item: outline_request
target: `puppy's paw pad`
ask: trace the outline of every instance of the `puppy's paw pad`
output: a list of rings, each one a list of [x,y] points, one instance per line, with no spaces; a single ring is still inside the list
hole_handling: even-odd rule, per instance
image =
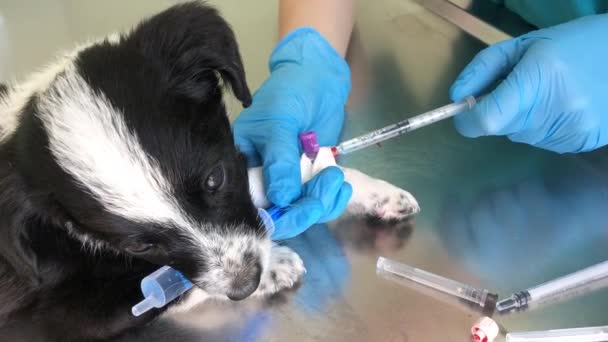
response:
[[[282,290],[294,287],[306,271],[302,259],[293,251],[289,247],[277,246],[271,250],[270,262],[262,277],[260,284],[255,295],[267,295],[276,293]]]
[[[418,203],[414,197],[408,192],[401,189],[389,183],[375,179],[374,186],[375,192],[366,197],[362,205],[365,209],[365,214],[382,220],[401,220],[419,212],[420,208]]]

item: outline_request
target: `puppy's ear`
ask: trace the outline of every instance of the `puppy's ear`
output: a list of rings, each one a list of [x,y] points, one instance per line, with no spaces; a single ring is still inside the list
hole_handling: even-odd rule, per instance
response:
[[[124,42],[133,44],[147,58],[158,64],[162,71],[166,73],[169,90],[198,102],[202,102],[217,94],[217,89],[220,84],[219,75],[231,88],[236,97],[241,101],[244,106],[249,106],[251,102],[251,95],[247,85],[244,70],[235,37],[229,25],[220,16],[216,10],[200,3],[192,2],[174,6],[163,12],[139,24],[129,36],[125,38]]]

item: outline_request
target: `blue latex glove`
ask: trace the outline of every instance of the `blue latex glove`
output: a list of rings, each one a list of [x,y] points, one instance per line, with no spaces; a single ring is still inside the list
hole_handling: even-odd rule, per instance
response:
[[[301,197],[303,190],[300,173],[300,147],[298,135],[303,132],[312,130],[316,132],[320,146],[332,146],[336,144],[343,125],[347,97],[350,90],[350,70],[345,61],[318,32],[310,28],[301,28],[290,33],[278,43],[271,55],[269,64],[271,75],[254,94],[251,106],[243,111],[234,123],[233,128],[236,146],[247,156],[249,167],[262,165],[268,200],[278,206],[285,207]],[[345,208],[344,199],[350,196],[340,170],[319,174],[313,190],[308,193],[316,198],[301,198],[297,205],[291,206],[291,214],[281,221],[291,223],[293,232],[286,232],[287,227],[277,222],[277,233],[283,227],[283,237],[295,235],[317,221],[312,220],[335,215],[335,210]],[[320,184],[333,184],[331,189],[321,188]],[[343,187],[345,191],[335,191],[335,187]]]
[[[474,137],[489,135],[506,135],[513,141],[525,143],[560,153],[589,151],[608,144],[608,53],[608,45],[605,40],[608,35],[608,15],[596,15],[575,20],[565,24],[532,32],[520,37],[495,44],[481,51],[462,72],[451,88],[450,95],[455,102],[461,100],[468,95],[480,95],[493,83],[505,77],[495,90],[481,100],[470,112],[459,115],[454,120],[458,131],[465,136]]]
[[[272,240],[282,240],[291,238],[303,232],[315,223],[324,223],[336,219],[344,210],[352,194],[352,186],[344,181],[344,173],[337,167],[328,167],[317,174],[303,186],[303,190],[302,197],[292,204],[288,209],[280,218],[275,221],[275,229],[271,237]]]
[[[493,0],[494,2],[502,4],[510,10],[516,13],[529,23],[540,28],[548,27],[563,23],[580,17],[604,13],[608,12],[608,3],[604,0],[568,0],[552,1],[549,7],[547,1],[511,0]]]

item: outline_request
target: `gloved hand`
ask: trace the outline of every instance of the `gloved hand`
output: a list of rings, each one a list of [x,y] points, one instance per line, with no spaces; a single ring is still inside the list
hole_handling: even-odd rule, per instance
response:
[[[324,223],[336,219],[345,209],[352,194],[352,188],[349,184],[344,182],[344,173],[337,167],[331,166],[324,169],[303,185],[302,197],[292,204],[284,214],[275,221],[275,230],[270,238],[274,241],[289,239],[303,232],[316,223]]]
[[[465,136],[474,137],[489,135],[506,135],[513,141],[526,143],[560,153],[589,151],[608,144],[608,45],[605,40],[608,33],[608,15],[596,15],[582,18],[557,26],[532,32],[520,37],[495,44],[481,51],[463,71],[450,89],[450,97],[457,102],[469,95],[481,95],[495,82],[507,76],[490,94],[485,96],[471,111],[455,116],[455,124],[458,131]]]
[[[317,31],[309,28],[301,28],[290,33],[278,43],[271,55],[269,64],[271,75],[256,92],[253,97],[252,105],[241,113],[234,123],[233,128],[236,146],[247,156],[249,167],[262,165],[267,196],[273,204],[284,207],[289,205],[303,194],[299,166],[301,156],[298,136],[301,132],[315,130],[320,146],[332,146],[337,144],[344,120],[345,105],[350,88],[350,69],[344,60]],[[313,200],[304,198],[290,209],[291,213],[284,220],[294,220],[296,230],[303,231],[302,227],[315,223],[311,219],[334,215],[333,210],[343,210],[345,206],[341,201],[347,193],[334,190],[344,187],[341,171],[335,170],[331,172],[323,172],[316,177],[317,183],[310,186],[309,195],[318,196]],[[332,188],[328,189],[318,186],[332,183]],[[317,213],[320,209],[319,202],[323,203],[324,212]]]
[[[608,12],[608,3],[604,0],[587,0],[583,1],[577,0],[568,0],[554,1],[549,7],[545,1],[513,0],[493,0],[493,2],[501,4],[510,10],[516,13],[529,23],[539,28],[543,28],[552,26],[585,16]]]

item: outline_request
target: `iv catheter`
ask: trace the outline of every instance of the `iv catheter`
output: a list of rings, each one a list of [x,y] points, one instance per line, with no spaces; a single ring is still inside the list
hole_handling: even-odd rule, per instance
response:
[[[477,102],[474,97],[470,96],[461,101],[450,104],[421,114],[363,135],[344,141],[336,146],[332,147],[332,151],[335,157],[353,152],[418,129],[439,121],[446,119],[471,109]]]
[[[161,308],[192,288],[193,286],[192,282],[185,278],[183,274],[170,266],[164,266],[142,279],[140,286],[144,299],[132,307],[131,313],[135,316],[139,316],[153,308]],[[274,220],[278,218],[282,213],[274,208],[272,215],[263,209],[258,209],[258,214],[270,235],[274,230]]]

